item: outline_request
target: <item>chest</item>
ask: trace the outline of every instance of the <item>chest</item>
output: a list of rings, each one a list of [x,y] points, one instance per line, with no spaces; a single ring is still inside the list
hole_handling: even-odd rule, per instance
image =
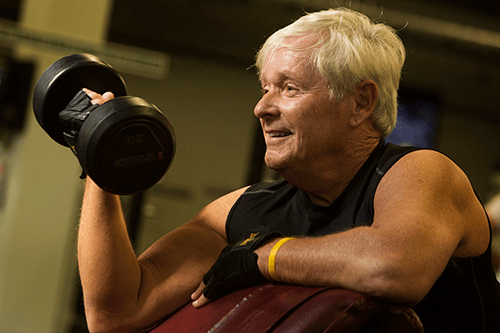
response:
[[[267,226],[271,231],[278,232],[285,236],[320,236],[343,231],[359,226],[370,226],[373,221],[373,201],[374,191],[370,191],[366,185],[358,188],[353,188],[344,193],[331,205],[327,207],[315,205],[308,201],[304,193],[295,188],[270,193],[247,193],[243,195],[233,209],[228,219],[226,226],[229,243],[235,242],[246,231],[256,226]]]

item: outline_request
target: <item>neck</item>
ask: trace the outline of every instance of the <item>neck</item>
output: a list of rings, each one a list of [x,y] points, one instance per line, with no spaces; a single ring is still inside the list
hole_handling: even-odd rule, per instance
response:
[[[309,165],[305,170],[287,170],[281,173],[282,177],[295,186],[305,191],[308,195],[312,202],[319,205],[328,206],[342,193],[368,158],[380,141],[380,138],[372,138],[357,145],[349,145],[349,149],[334,157],[322,163],[313,166]]]

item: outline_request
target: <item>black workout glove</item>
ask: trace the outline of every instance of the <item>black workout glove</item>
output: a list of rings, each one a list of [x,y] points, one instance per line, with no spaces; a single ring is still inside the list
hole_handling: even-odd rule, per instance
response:
[[[59,114],[59,121],[63,130],[63,137],[75,155],[78,155],[74,149],[78,135],[83,123],[91,112],[100,105],[98,104],[92,105],[91,99],[84,90],[80,90],[63,110]],[[82,169],[81,180],[86,177],[85,173]]]
[[[65,108],[59,114],[59,120],[65,135],[65,137],[77,134],[82,126],[83,123],[92,111],[100,105],[98,104],[93,105],[91,102],[91,99],[84,90],[80,90],[73,98]]]
[[[258,226],[250,230],[245,237],[233,245],[230,245],[224,248],[216,262],[204,276],[203,281],[206,286],[203,293],[205,297],[210,300],[214,300],[240,289],[263,283],[267,281],[260,271],[257,263],[258,255],[253,251],[270,239],[276,238],[282,235],[278,233],[270,233],[268,228],[262,226]]]

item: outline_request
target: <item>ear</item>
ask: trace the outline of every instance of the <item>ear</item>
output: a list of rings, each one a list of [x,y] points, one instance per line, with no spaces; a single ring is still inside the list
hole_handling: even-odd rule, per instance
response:
[[[374,81],[370,80],[364,80],[357,86],[354,93],[355,95],[355,108],[351,114],[349,124],[354,127],[361,125],[364,121],[370,117],[374,110],[378,100],[378,86]]]

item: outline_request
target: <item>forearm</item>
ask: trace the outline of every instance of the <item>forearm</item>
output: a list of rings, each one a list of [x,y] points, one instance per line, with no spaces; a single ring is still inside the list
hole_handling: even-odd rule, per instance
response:
[[[80,222],[78,240],[78,256],[79,270],[83,289],[87,315],[92,316],[94,312],[101,313],[110,313],[125,312],[134,307],[140,287],[141,273],[135,254],[129,239],[122,211],[119,197],[103,191],[94,184],[92,180],[87,178]]]
[[[191,294],[199,284],[203,276],[214,262],[222,249],[227,243],[223,236],[225,219],[230,208],[243,190],[233,192],[215,201],[203,209],[187,223],[162,237],[150,247],[137,259],[129,240],[118,196],[112,195],[101,190],[89,179],[87,181],[79,232],[78,257],[83,288],[87,320],[90,327],[99,332],[136,332],[146,329],[177,310],[188,302]]]
[[[413,267],[409,264],[412,262],[411,255],[396,254],[383,244],[388,242],[378,236],[377,232],[368,227],[361,227],[337,234],[316,238],[301,238],[285,242],[278,251],[275,258],[275,271],[278,281],[293,284],[312,286],[321,286],[345,288],[367,294],[387,301],[412,303],[418,301],[428,290],[429,284],[427,278],[415,272],[425,267]],[[269,253],[278,240],[274,240],[256,251],[259,257],[258,261],[259,267],[264,276],[270,279],[268,267]]]
[[[338,249],[339,244],[335,242],[334,237],[330,235],[318,238],[309,238],[307,237],[292,239],[282,244],[278,251],[274,256],[275,277],[278,281],[295,284],[315,286],[349,287],[342,282],[342,275],[347,274],[355,264],[351,261],[347,262],[347,254],[344,249]],[[272,250],[281,238],[272,241],[256,251],[258,255],[258,263],[262,273],[268,278],[272,280],[269,270],[269,258]]]

